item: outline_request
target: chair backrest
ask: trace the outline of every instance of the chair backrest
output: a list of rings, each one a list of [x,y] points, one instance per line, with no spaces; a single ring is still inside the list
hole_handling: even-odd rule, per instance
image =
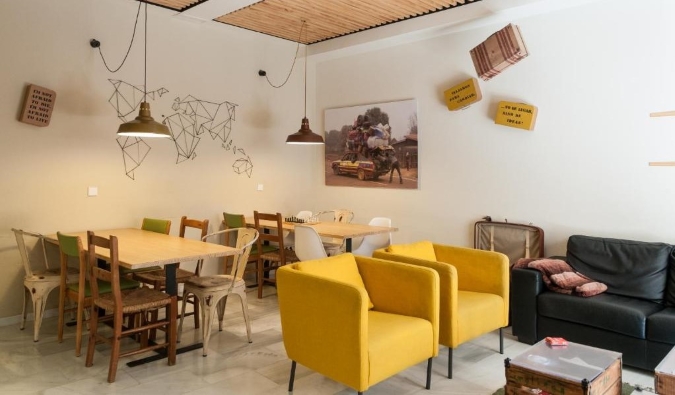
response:
[[[118,242],[117,237],[112,235],[108,238],[97,236],[91,231],[87,231],[88,255],[88,265],[90,276],[90,281],[91,293],[93,300],[99,299],[99,289],[97,280],[101,280],[110,283],[115,305],[115,314],[122,314],[121,292],[119,268],[119,263]],[[109,268],[98,266],[98,261],[96,257],[96,248],[108,249],[110,258],[108,262]]]
[[[223,212],[223,216],[224,218],[223,223],[224,229],[242,228],[246,227],[246,220],[244,214],[234,214]],[[233,237],[237,234],[233,232],[226,236],[225,241],[225,245],[234,247],[236,244],[236,239]],[[224,257],[225,262],[229,262],[231,259],[231,257]]]
[[[332,211],[334,211],[334,221],[336,222],[347,223],[351,223],[352,219],[353,219],[354,215],[353,211],[344,209],[337,209]]]
[[[245,216],[241,214],[234,214],[223,212],[224,219],[223,224],[225,229],[234,228],[241,228],[246,227],[246,223]]]
[[[333,210],[329,210],[321,211],[314,216],[315,219],[320,220],[320,217],[329,215],[332,216],[332,219],[334,222],[351,223],[352,219],[353,219],[354,215],[353,211],[345,209],[335,209]]]
[[[158,233],[169,234],[171,225],[171,221],[169,220],[158,219],[148,218],[143,218],[141,229]]]
[[[257,251],[263,251],[263,242],[275,243],[278,246],[280,258],[283,263],[286,263],[283,232],[283,219],[281,213],[272,214],[270,213],[259,213],[258,211],[254,211],[254,221],[256,230],[260,233],[257,242]],[[273,227],[270,232],[265,232],[265,227],[260,225],[260,221],[271,221],[275,223]]]
[[[184,215],[181,219],[179,234],[179,236],[184,238],[185,234],[186,228],[192,228],[197,229],[201,231],[201,235],[199,236],[200,240],[204,238],[208,232],[209,219],[200,220],[194,219],[190,219],[185,216]]]
[[[296,214],[296,218],[307,220],[309,220],[313,215],[312,211],[304,210],[302,210]]]
[[[83,285],[87,280],[87,254],[83,247],[82,241],[79,236],[70,236],[57,231],[57,236],[59,243],[61,270],[62,283],[67,282],[67,269],[69,257],[77,258],[79,263],[79,275],[78,282],[80,285],[80,292],[83,292]],[[95,258],[95,254],[88,254],[91,256]]]
[[[237,228],[227,229],[211,233],[202,238],[202,241],[223,244],[220,240],[222,234],[222,239],[225,243],[233,237],[236,239],[235,248],[242,250],[240,253],[233,256],[234,261],[232,267],[230,275],[237,279],[241,279],[243,277],[245,269],[252,247],[259,237],[259,233],[256,229],[241,227],[243,228]],[[203,265],[203,260],[200,260],[199,265]]]
[[[34,271],[39,272],[49,268],[44,239],[42,234],[26,231],[19,229],[11,228],[15,235],[16,241],[25,271],[25,274],[28,278],[33,276]],[[36,248],[40,248],[42,257],[39,259],[44,259],[44,267],[39,267],[36,263],[37,259],[30,259],[36,252]],[[30,252],[26,244],[26,236],[37,239],[35,247]]]
[[[302,261],[317,259],[326,258],[327,254],[321,238],[315,229],[311,226],[295,225],[294,231],[295,235],[295,252],[298,258]]]
[[[354,255],[358,255],[371,257],[375,250],[389,246],[392,243],[391,232],[378,234],[365,236],[361,244],[353,250]],[[384,217],[374,217],[369,223],[369,225],[387,227],[391,227],[391,219]]]

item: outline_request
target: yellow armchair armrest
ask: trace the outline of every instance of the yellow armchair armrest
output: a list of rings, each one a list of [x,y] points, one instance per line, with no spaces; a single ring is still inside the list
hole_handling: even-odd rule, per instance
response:
[[[368,295],[365,290],[352,285],[296,270],[294,265],[286,265],[277,270],[277,289],[284,345],[289,358],[330,378],[356,388],[367,388],[368,378],[368,333],[367,329]]]

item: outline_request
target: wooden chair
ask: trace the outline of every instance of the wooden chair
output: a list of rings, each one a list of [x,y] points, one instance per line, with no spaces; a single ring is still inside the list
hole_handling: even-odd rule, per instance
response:
[[[57,338],[59,343],[63,341],[63,334],[65,315],[65,304],[67,300],[76,302],[76,320],[75,355],[79,357],[81,353],[82,335],[83,317],[85,310],[91,306],[92,297],[91,286],[87,277],[87,253],[84,249],[81,240],[79,236],[71,236],[56,232],[59,241],[61,272]],[[76,258],[79,264],[79,273],[76,281],[72,281],[68,274],[68,262],[69,258]],[[139,283],[135,281],[124,278],[120,281],[122,289],[130,289],[139,287]],[[110,283],[102,283],[97,285],[100,293],[107,293],[111,292]]]
[[[247,227],[245,216],[241,214],[234,214],[223,212],[224,219],[223,221],[224,229],[230,229]],[[251,250],[247,261],[253,264],[251,268],[248,264],[243,274],[249,273],[251,272],[255,274],[256,278],[255,284],[247,285],[249,287],[257,287],[257,264],[260,253],[259,252],[257,244],[254,244]],[[224,257],[224,273],[230,272],[230,268],[233,257]],[[263,243],[262,248],[263,253],[276,251],[279,247]],[[235,245],[236,240],[226,240],[226,245],[231,246]]]
[[[25,272],[24,281],[24,301],[22,309],[22,318],[20,328],[21,330],[25,329],[29,298],[32,300],[34,315],[33,334],[33,338],[36,343],[39,339],[39,333],[46,305],[47,299],[52,290],[59,287],[61,283],[61,268],[54,269],[50,268],[46,252],[44,237],[42,234],[11,228],[15,235],[17,245],[24,268]],[[75,268],[67,267],[66,276],[69,282],[77,280],[78,272]],[[34,247],[31,242],[30,250],[26,243],[27,235],[29,239],[36,240]],[[37,254],[41,262],[37,264],[38,259]]]
[[[152,285],[154,289],[163,290],[166,288],[166,275],[163,267],[156,270],[134,273],[133,278],[140,282]],[[209,220],[207,219],[203,220],[189,219],[185,216],[182,216],[179,232],[179,237],[185,237],[186,228],[193,228],[201,231],[200,239],[207,235]],[[176,274],[176,284],[184,283],[193,277],[198,276],[200,267],[198,265],[194,272],[181,269],[177,263]],[[185,314],[194,316],[195,329],[199,328],[200,323],[199,304],[192,298],[187,301],[194,306],[193,312]],[[153,331],[151,337],[154,341],[155,336]],[[180,300],[184,297],[179,294],[178,299]]]
[[[149,218],[144,218],[142,222],[141,229],[157,233],[160,233],[168,235],[170,231],[171,225],[171,221],[169,220]],[[162,268],[158,266],[153,266],[155,267],[151,267],[136,269],[131,269],[120,267],[120,271],[121,275],[125,276],[133,280],[134,273],[139,273],[144,272],[161,270]]]
[[[259,234],[257,242],[257,250],[262,252],[257,258],[258,299],[262,298],[263,285],[266,283],[276,284],[275,278],[271,274],[276,269],[288,263],[299,261],[294,251],[284,248],[283,228],[282,223],[283,221],[281,213],[272,214],[270,213],[260,213],[254,210],[254,219],[255,227]],[[271,221],[275,223],[274,227],[270,232],[266,232],[264,227],[260,225],[260,221]],[[265,241],[272,245],[276,245],[277,249],[274,251],[264,252],[263,248]],[[263,276],[267,271],[270,275],[267,277]]]
[[[97,341],[108,342],[112,347],[108,375],[108,382],[112,384],[115,380],[118,362],[121,357],[162,348],[167,348],[168,362],[170,366],[176,363],[176,338],[175,334],[177,310],[177,303],[176,296],[172,296],[158,290],[144,287],[124,291],[120,285],[125,278],[120,276],[118,242],[115,236],[108,238],[97,236],[89,230],[88,237],[89,264],[93,311],[90,320],[90,333],[85,366],[89,367],[93,365],[94,352]],[[121,352],[121,342],[123,337],[134,336],[140,334],[140,343],[139,348]],[[96,257],[96,248],[108,249],[110,256],[110,269],[98,267]],[[168,336],[163,344],[148,343],[149,332],[151,329],[164,329]],[[110,338],[98,332],[98,323],[112,320],[113,333]],[[140,322],[140,325],[125,329],[122,325],[125,315],[139,317],[139,319],[129,319],[130,322]],[[149,317],[157,317],[159,314],[149,314],[161,308],[166,308],[165,318],[160,320],[147,319]],[[111,284],[112,292],[102,294],[100,287],[101,281]],[[105,310],[113,312],[107,316],[101,316]]]
[[[219,331],[223,331],[223,320],[227,297],[232,294],[238,295],[242,305],[242,310],[247,332],[248,342],[252,342],[246,292],[246,285],[243,276],[251,249],[258,237],[258,231],[246,228],[233,228],[212,233],[204,237],[204,241],[210,240],[214,242],[222,236],[227,241],[232,235],[236,240],[234,247],[243,251],[239,254],[235,255],[231,273],[224,275],[214,275],[194,277],[185,283],[185,294],[194,294],[199,301],[201,307],[203,323],[202,329],[203,335],[203,357],[207,355],[212,323],[216,312],[218,313]],[[178,332],[178,341],[180,341],[184,315],[181,314]],[[185,311],[185,297],[182,310]],[[202,265],[204,260],[200,260],[198,265]]]

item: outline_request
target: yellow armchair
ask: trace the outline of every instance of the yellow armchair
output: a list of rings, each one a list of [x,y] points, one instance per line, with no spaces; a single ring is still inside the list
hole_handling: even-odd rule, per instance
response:
[[[448,378],[452,378],[452,351],[461,344],[499,328],[500,346],[500,353],[503,353],[503,337],[502,328],[508,326],[509,308],[509,260],[504,254],[467,248],[435,244],[427,241],[402,245],[392,245],[374,252],[372,257],[432,268],[437,271],[440,277],[440,325],[439,344],[449,347]]]
[[[277,290],[284,345],[288,356],[292,361],[289,388],[292,392],[296,363],[299,363],[361,393],[373,385],[427,359],[427,376],[426,389],[430,388],[432,358],[438,355],[439,311],[439,278],[437,273],[430,269],[370,258],[357,256],[347,253],[327,258],[286,265],[277,270]]]

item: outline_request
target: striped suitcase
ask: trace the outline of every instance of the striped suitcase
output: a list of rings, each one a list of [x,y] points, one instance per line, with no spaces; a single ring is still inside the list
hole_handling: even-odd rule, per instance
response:
[[[474,248],[484,250],[495,251],[500,252],[508,256],[511,268],[521,258],[533,258],[544,257],[544,232],[541,228],[531,225],[503,222],[493,222],[490,217],[485,217],[485,221],[479,221],[475,223],[474,236]]]
[[[478,76],[483,80],[487,81],[499,74],[507,68],[528,56],[528,51],[522,38],[520,30],[517,25],[510,24],[489,37],[483,42],[470,51],[471,57]]]

